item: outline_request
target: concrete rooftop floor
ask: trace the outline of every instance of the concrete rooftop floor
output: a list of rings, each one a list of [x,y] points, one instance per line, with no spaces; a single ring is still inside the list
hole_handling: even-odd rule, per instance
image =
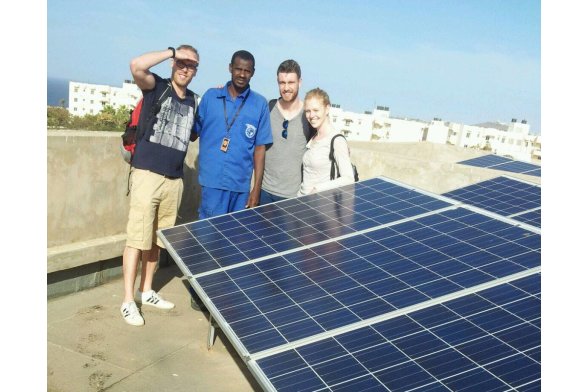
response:
[[[216,340],[211,350],[207,350],[208,312],[193,310],[190,305],[190,298],[180,271],[174,262],[156,271],[154,289],[177,306],[168,312],[145,306],[142,310],[145,320],[145,326],[135,327],[126,324],[119,313],[123,292],[122,278],[97,287],[47,301],[47,390],[53,392],[112,391],[263,391],[219,328]]]

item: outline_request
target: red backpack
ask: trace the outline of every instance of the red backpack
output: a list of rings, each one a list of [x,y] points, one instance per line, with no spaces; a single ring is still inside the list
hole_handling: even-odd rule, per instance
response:
[[[136,146],[143,136],[143,131],[139,126],[139,120],[142,108],[143,98],[141,98],[134,109],[130,111],[130,118],[126,125],[125,132],[121,135],[122,143],[120,146],[121,155],[126,162],[130,164],[134,155]],[[162,103],[171,95],[171,83],[168,79],[168,85],[152,109],[150,118],[153,118],[160,111]],[[145,123],[149,123],[149,119]]]

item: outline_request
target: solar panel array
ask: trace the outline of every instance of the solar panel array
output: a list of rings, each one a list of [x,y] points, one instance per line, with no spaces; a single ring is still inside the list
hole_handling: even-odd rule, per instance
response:
[[[540,185],[509,177],[501,176],[496,178],[485,181],[454,190],[443,194],[445,196],[516,220],[536,227],[540,227],[541,221],[541,189]]]
[[[460,164],[505,171],[530,175],[540,177],[541,175],[541,168],[540,166],[507,158],[500,156],[491,154],[458,162]]]
[[[539,307],[531,308],[525,301],[535,304],[540,299],[537,276],[540,270],[540,231],[517,225],[514,221],[468,207],[453,200],[414,189],[384,178],[375,178],[340,188],[159,231],[169,252],[263,388],[267,390],[377,390],[440,390],[485,387],[533,389],[540,380]],[[508,368],[525,364],[513,374]],[[518,336],[518,327],[525,331],[525,337]],[[521,344],[512,345],[517,335]]]

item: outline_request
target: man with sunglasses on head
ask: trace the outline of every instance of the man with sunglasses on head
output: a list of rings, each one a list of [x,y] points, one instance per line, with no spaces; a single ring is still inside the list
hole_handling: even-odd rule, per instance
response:
[[[277,69],[277,80],[280,98],[269,101],[270,111],[270,119],[273,137],[273,143],[267,150],[265,168],[260,197],[260,204],[265,204],[296,196],[302,182],[301,173],[302,157],[306,149],[306,145],[312,134],[312,129],[309,125],[304,114],[303,103],[298,96],[301,84],[301,70],[299,64],[294,60],[290,59],[282,62]]]
[[[190,140],[196,140],[192,132],[197,104],[197,95],[187,88],[195,75],[199,64],[199,55],[196,49],[189,45],[182,45],[176,48],[170,47],[165,50],[146,53],[132,60],[130,66],[135,82],[143,94],[143,103],[138,126],[142,133],[131,162],[130,193],[130,207],[127,228],[127,240],[123,255],[124,298],[120,311],[123,318],[129,325],[140,326],[144,324],[144,320],[137,307],[137,303],[166,310],[171,309],[176,305],[164,299],[152,289],[152,283],[163,242],[155,234],[156,230],[174,226],[183,191],[183,165]],[[151,67],[171,59],[171,79],[164,79],[150,71]],[[140,284],[135,294],[134,290],[139,260],[142,261]]]

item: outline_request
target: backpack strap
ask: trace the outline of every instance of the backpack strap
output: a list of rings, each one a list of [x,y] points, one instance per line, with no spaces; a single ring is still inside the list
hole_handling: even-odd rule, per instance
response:
[[[156,116],[161,109],[161,106],[166,99],[170,96],[171,96],[171,91],[172,87],[171,83],[171,79],[167,79],[167,85],[165,89],[159,98],[156,103],[152,108],[151,113],[151,117]]]
[[[277,102],[277,99],[271,99],[268,103],[269,108],[269,112],[271,112],[275,106]]]
[[[151,118],[157,115],[160,110],[163,103],[171,94],[171,79],[167,79],[167,85],[165,89],[158,99],[155,105],[151,109],[151,115],[146,122],[149,123]],[[132,113],[131,123],[135,122],[134,124],[137,128],[136,145],[142,140],[143,136],[143,129],[139,125],[139,121],[140,113],[142,110],[143,98],[141,98]],[[127,197],[130,193],[130,179],[132,167],[132,163],[129,166],[129,172],[127,180]],[[131,163],[132,161],[133,155],[131,155]]]
[[[331,162],[330,179],[333,180],[339,177],[340,175],[338,165],[335,159],[334,154],[334,142],[337,137],[342,137],[345,139],[344,135],[340,134],[336,134],[331,140],[329,158]],[[335,177],[335,169],[337,174]]]

